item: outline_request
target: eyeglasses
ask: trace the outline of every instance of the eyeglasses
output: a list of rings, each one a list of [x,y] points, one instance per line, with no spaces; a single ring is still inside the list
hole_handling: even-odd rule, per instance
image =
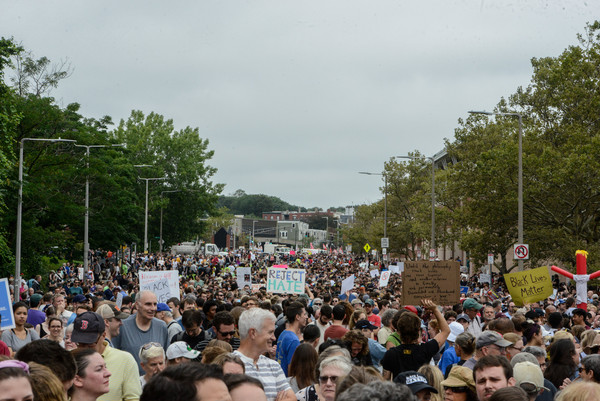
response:
[[[331,382],[335,384],[338,378],[337,376],[320,376],[319,378],[319,382],[323,384],[324,384],[331,380]]]
[[[469,388],[465,386],[459,387],[452,387],[444,386],[444,390],[446,391],[449,390],[454,393],[464,393],[468,391],[469,389]]]
[[[508,347],[511,349],[514,349],[520,352],[522,352],[523,347],[520,348],[513,346]]]
[[[236,334],[235,329],[234,331],[224,332],[219,331],[219,333],[220,335],[225,337],[226,336],[232,336]]]
[[[322,306],[322,303],[315,303],[312,305],[317,306]]]

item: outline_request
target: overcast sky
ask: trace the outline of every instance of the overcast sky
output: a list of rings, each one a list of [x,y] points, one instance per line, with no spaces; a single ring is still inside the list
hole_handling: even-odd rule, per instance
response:
[[[379,177],[359,175],[358,171],[382,172],[384,160],[416,150],[430,156],[443,149],[444,139],[453,137],[458,119],[466,117],[469,109],[491,110],[498,101],[531,81],[531,57],[555,56],[577,41],[576,37],[600,10],[598,1],[520,0],[438,0],[242,1],[238,0],[148,1],[0,1],[0,36],[13,37],[37,57],[46,56],[54,61],[69,60],[74,73],[53,92],[59,104],[80,103],[83,116],[98,118],[108,114],[116,122],[129,116],[132,109],[158,113],[173,119],[177,128],[198,127],[216,154],[209,163],[218,169],[214,182],[226,183],[225,195],[238,190],[277,196],[290,203],[308,207],[346,206],[374,202],[381,198]]]

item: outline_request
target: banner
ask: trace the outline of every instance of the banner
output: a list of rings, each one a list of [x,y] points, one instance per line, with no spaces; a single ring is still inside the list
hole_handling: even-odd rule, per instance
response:
[[[379,287],[386,287],[388,284],[390,276],[390,271],[382,271],[380,276],[379,283]]]
[[[164,296],[165,290],[163,289],[164,283],[155,287],[150,284],[157,282],[162,282],[162,280],[167,280],[169,291],[169,297],[175,297],[180,299],[179,280],[179,274],[178,270],[169,270],[165,271],[140,271],[139,274],[140,289],[144,290],[145,289],[155,288],[160,291]],[[159,300],[158,302],[164,302]]]
[[[422,299],[431,299],[439,305],[444,306],[453,305],[459,302],[460,296],[460,266],[459,262],[453,261],[419,261],[415,262],[405,262],[403,275],[402,302],[403,305],[419,305]]]
[[[298,294],[303,294],[305,290],[306,271],[304,269],[282,268],[273,267],[267,269],[267,291],[273,293]]]
[[[16,327],[14,317],[11,300],[9,284],[7,278],[2,278],[4,279],[0,279],[0,309],[1,321],[0,325],[1,330],[11,329]]]
[[[243,289],[247,286],[252,289],[251,271],[251,267],[237,267],[236,270],[236,281],[239,289]]]
[[[522,306],[526,304],[546,299],[553,294],[552,281],[547,267],[543,266],[535,269],[532,269],[521,272],[509,273],[504,275],[505,282],[513,300],[517,306]]]

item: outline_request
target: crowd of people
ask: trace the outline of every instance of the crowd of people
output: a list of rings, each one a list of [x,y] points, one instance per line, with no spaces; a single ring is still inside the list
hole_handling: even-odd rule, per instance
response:
[[[68,264],[44,277],[38,276],[21,282],[20,294],[13,304],[14,328],[3,330],[0,343],[0,393],[3,399],[26,400],[244,400],[299,400],[314,401],[357,400],[464,401],[527,400],[550,401],[600,400],[600,319],[598,294],[588,291],[588,304],[576,306],[575,287],[555,280],[553,296],[524,306],[514,304],[500,276],[493,276],[493,285],[479,283],[476,276],[463,278],[461,300],[453,305],[437,305],[430,299],[423,299],[419,305],[401,305],[402,274],[392,274],[387,286],[380,287],[370,270],[385,271],[391,266],[343,253],[310,255],[278,256],[242,251],[222,256],[145,255],[121,261],[110,252],[91,251],[89,272]],[[306,284],[303,294],[274,294],[266,291],[267,268],[277,263],[305,270]],[[140,290],[138,273],[149,270],[179,270],[180,294],[160,303],[152,291]],[[251,267],[253,286],[237,287],[236,267]],[[354,274],[354,289],[341,293],[341,280]]]

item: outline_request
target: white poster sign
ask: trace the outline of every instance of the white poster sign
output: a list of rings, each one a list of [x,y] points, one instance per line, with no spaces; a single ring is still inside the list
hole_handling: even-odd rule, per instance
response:
[[[140,288],[142,289],[151,283],[161,281],[165,278],[168,282],[168,286],[170,294],[170,297],[176,297],[180,300],[179,279],[179,272],[176,270],[169,270],[165,271],[140,271],[139,274]]]
[[[355,276],[351,275],[342,281],[341,288],[341,294],[345,294],[347,291],[351,291],[354,287]]]
[[[164,278],[158,281],[148,282],[140,285],[140,290],[144,291],[145,290],[153,292],[156,295],[158,303],[166,303],[171,296],[169,285],[169,281]]]
[[[238,288],[243,289],[247,286],[252,289],[251,268],[252,267],[238,267],[236,270],[236,280],[238,287]]]
[[[379,270],[375,269],[371,270],[370,271],[370,275],[373,279],[374,278],[380,275],[380,274]]]
[[[379,287],[386,287],[388,284],[390,276],[390,271],[383,271],[380,276],[379,283]]]

